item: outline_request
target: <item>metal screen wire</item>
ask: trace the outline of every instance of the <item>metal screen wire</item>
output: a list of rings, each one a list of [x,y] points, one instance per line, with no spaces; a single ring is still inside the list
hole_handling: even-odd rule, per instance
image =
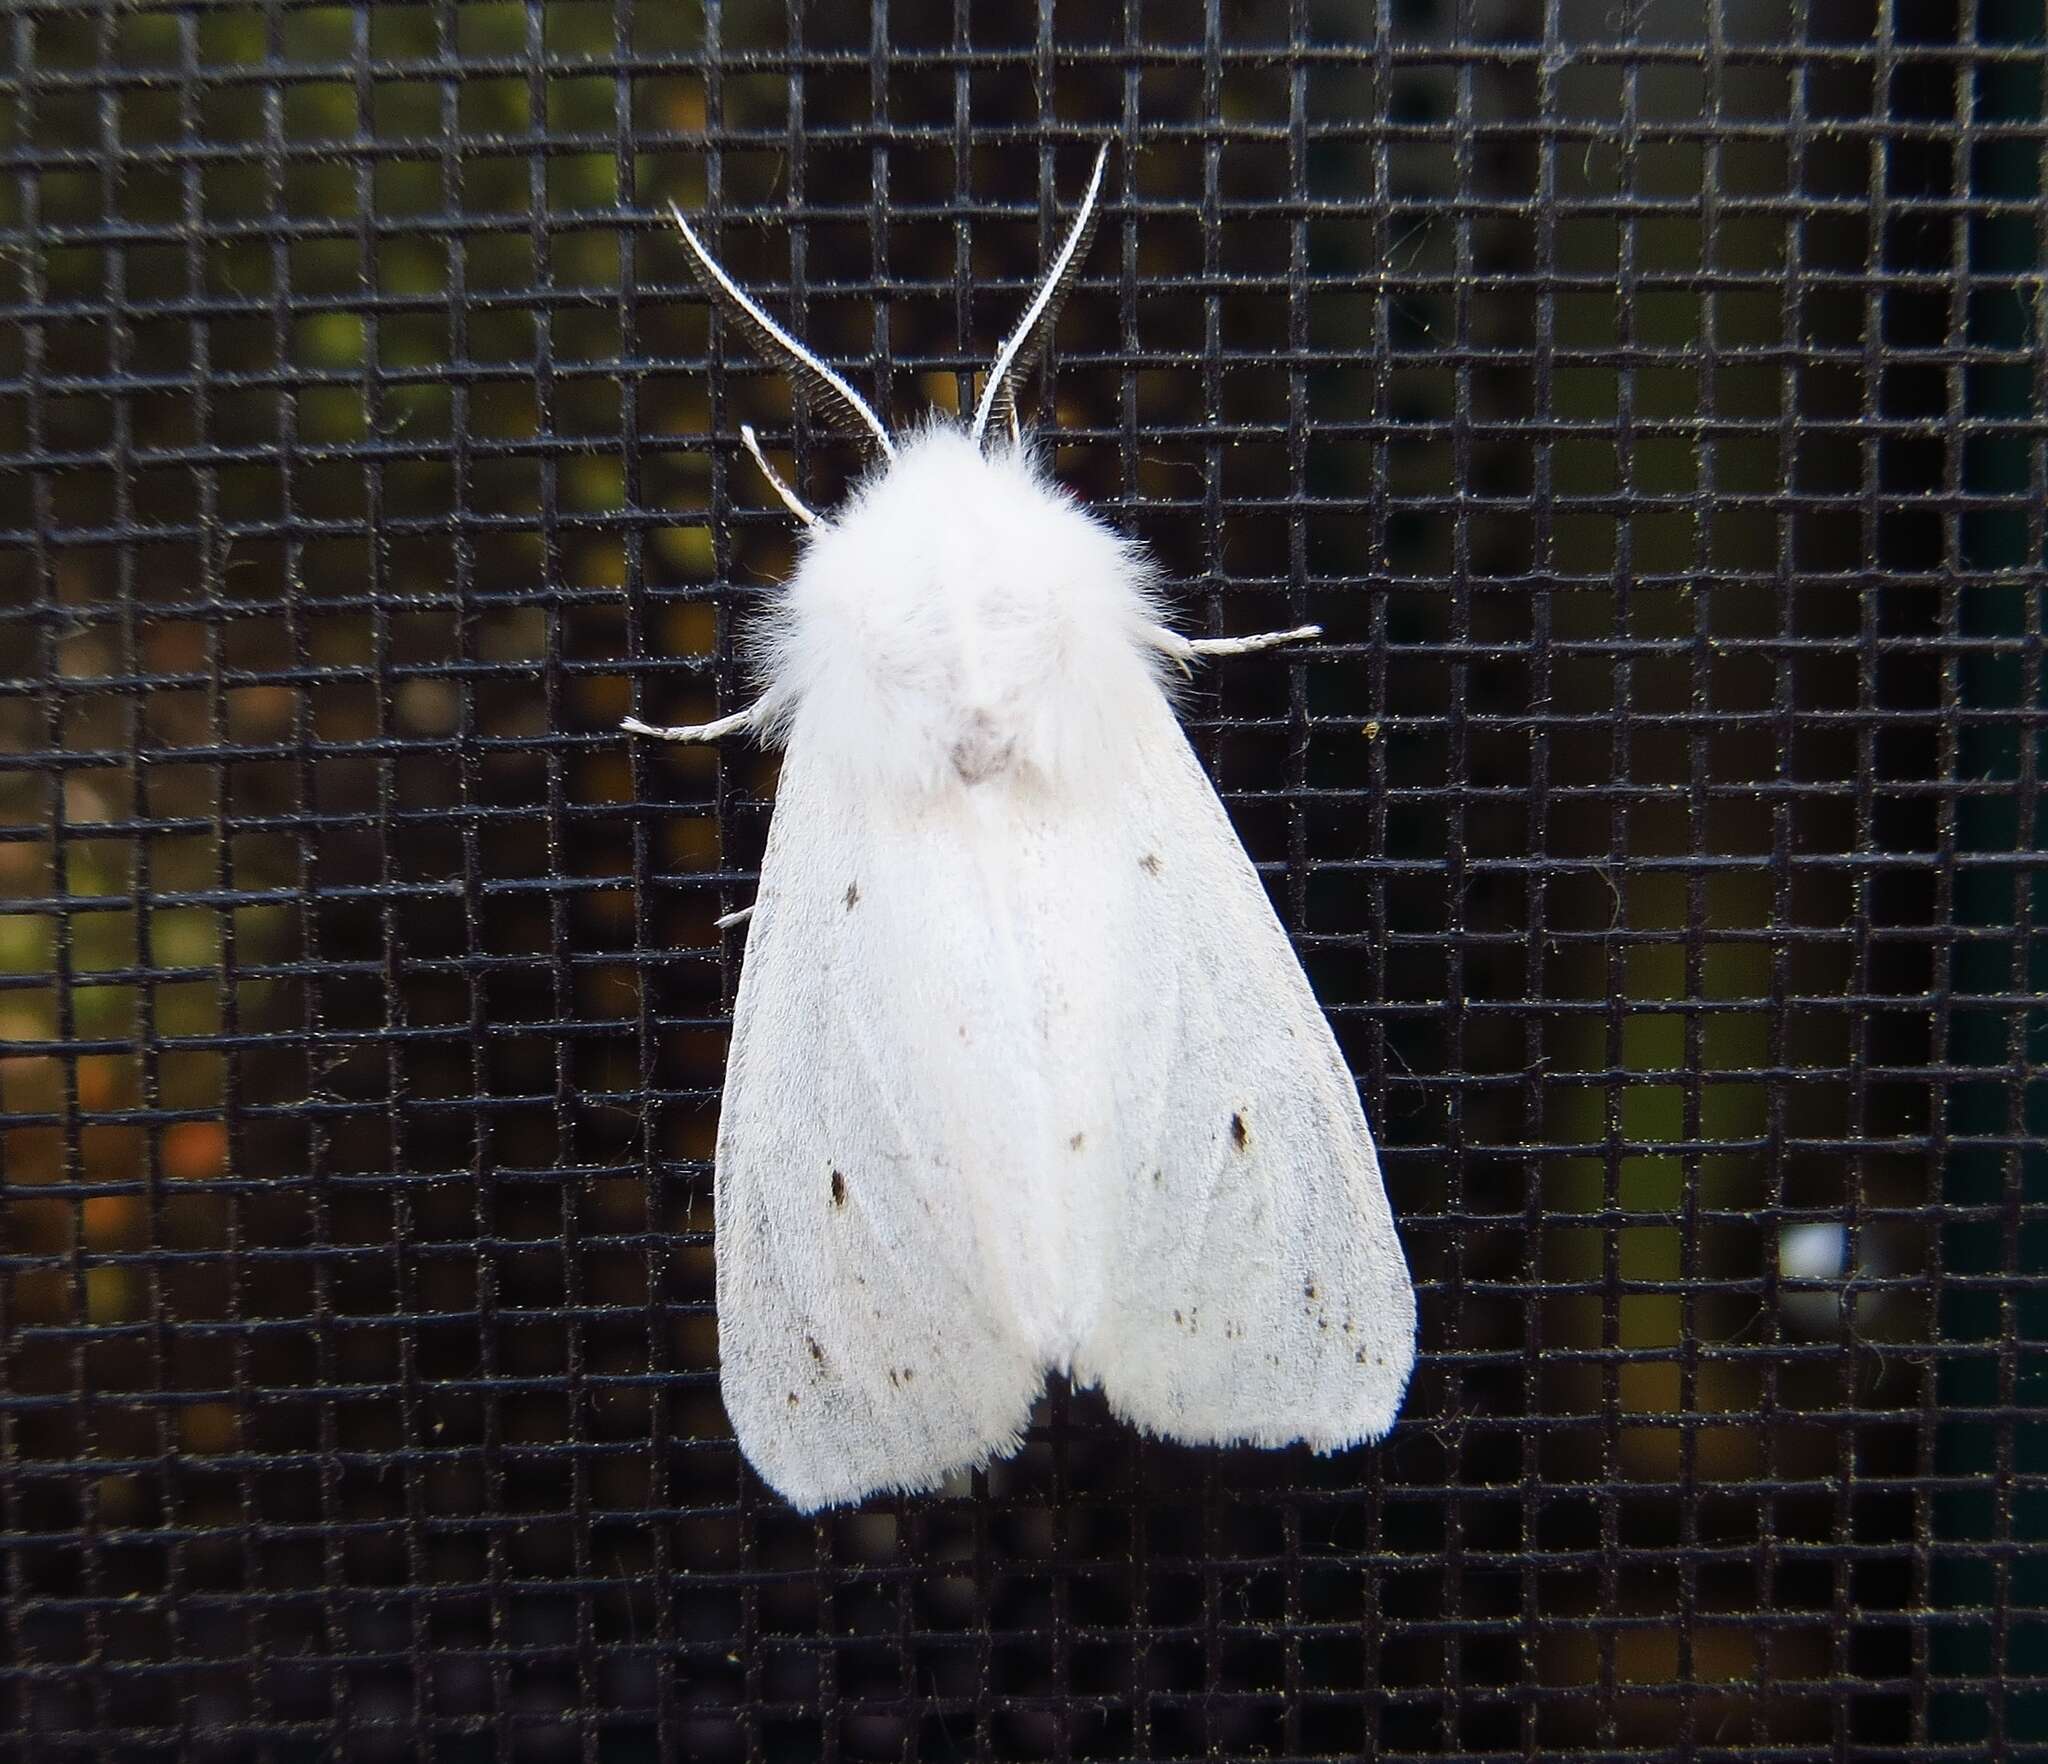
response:
[[[2039,0],[1149,4],[8,0],[0,21],[0,1760],[1598,1757],[1772,1760],[2048,1756],[2043,1530],[2044,954],[2037,923],[2043,707],[2043,21]],[[1062,480],[1161,559],[1187,630],[1323,623],[1320,646],[1212,669],[1190,723],[1361,1080],[1421,1295],[1423,1362],[1394,1435],[1336,1458],[1167,1447],[1056,1386],[1019,1458],[936,1496],[799,1519],[743,1467],[716,1392],[709,1162],[741,935],[711,921],[750,900],[774,782],[769,758],[627,745],[621,713],[681,721],[739,705],[746,611],[793,560],[792,525],[736,445],[751,419],[815,505],[834,503],[859,463],[706,311],[664,207],[697,211],[733,272],[894,416],[956,404],[1029,293],[1103,139],[1114,142],[1100,235],[1029,394]]]

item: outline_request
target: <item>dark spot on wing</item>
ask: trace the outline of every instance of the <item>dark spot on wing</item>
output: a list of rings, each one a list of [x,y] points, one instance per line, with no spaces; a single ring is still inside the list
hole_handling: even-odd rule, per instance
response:
[[[786,1398],[788,1406],[793,1407],[799,1406],[799,1399],[795,1391],[788,1392]]]
[[[825,1358],[820,1344],[813,1338],[806,1337],[809,1352],[814,1361],[822,1365]]]
[[[1230,1130],[1234,1145],[1242,1151],[1248,1140],[1248,1128],[1242,1113],[1234,1112],[1230,1121]]]
[[[1163,1184],[1163,1169],[1156,1168],[1152,1173],[1151,1180],[1155,1186]]]
[[[1148,852],[1139,860],[1141,868],[1149,874],[1156,876],[1161,872],[1163,865],[1157,854]]]
[[[835,1206],[844,1206],[847,1195],[845,1180],[840,1172],[836,1169],[831,1172],[830,1190],[832,1201]]]
[[[1311,1278],[1304,1286],[1304,1297],[1311,1301],[1315,1300],[1318,1295],[1318,1288]]]
[[[850,881],[845,891],[844,898],[845,908],[850,911],[857,903],[860,897],[860,892],[857,881]]]
[[[1083,1149],[1085,1141],[1085,1133],[1077,1132],[1070,1137],[1068,1142],[1070,1150],[1077,1152]]]

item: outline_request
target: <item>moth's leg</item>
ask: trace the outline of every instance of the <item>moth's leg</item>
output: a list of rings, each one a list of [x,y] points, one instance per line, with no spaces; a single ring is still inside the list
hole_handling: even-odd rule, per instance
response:
[[[740,433],[743,444],[785,507],[806,526],[815,527],[821,524],[821,519],[802,502],[765,456],[752,425],[742,424]]]
[[[632,715],[622,719],[620,729],[629,733],[678,743],[714,743],[730,735],[753,730],[762,717],[762,703],[758,701],[741,711],[702,725],[660,727],[648,724]]]
[[[1194,659],[1245,655],[1296,642],[1311,640],[1321,635],[1321,626],[1307,625],[1287,630],[1236,637],[1190,639],[1162,626],[1153,626],[1149,632],[1152,642],[1186,671]]]
[[[620,726],[626,733],[681,743],[713,743],[733,734],[753,730],[763,718],[763,702],[758,700],[744,710],[706,724],[664,727],[651,725],[633,716],[624,717]],[[722,929],[742,924],[752,915],[752,905],[714,920],[716,927]]]

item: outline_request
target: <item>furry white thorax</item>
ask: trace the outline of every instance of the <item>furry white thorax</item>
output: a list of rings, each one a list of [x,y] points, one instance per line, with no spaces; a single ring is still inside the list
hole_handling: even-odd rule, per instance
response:
[[[1161,616],[1144,557],[1051,482],[1028,449],[993,441],[985,451],[958,428],[938,424],[900,441],[897,455],[857,488],[843,509],[810,533],[797,569],[756,631],[770,739],[788,740],[802,727],[873,789],[924,794],[999,780],[1072,789],[1101,776],[1121,732],[1132,727],[1134,695],[1156,691],[1163,659],[1148,632]]]

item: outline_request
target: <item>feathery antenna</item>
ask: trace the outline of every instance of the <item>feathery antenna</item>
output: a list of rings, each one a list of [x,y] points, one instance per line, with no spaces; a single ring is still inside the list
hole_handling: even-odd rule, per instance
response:
[[[1084,257],[1098,216],[1097,204],[1108,153],[1106,143],[1099,152],[1089,184],[1074,222],[1042,285],[1026,310],[1020,323],[999,349],[969,432],[977,444],[982,441],[993,418],[1015,430],[1015,385],[1037,357],[1071,286],[1071,276]]]
[[[793,365],[794,376],[820,397],[828,417],[844,430],[872,442],[885,460],[895,458],[895,446],[876,413],[836,371],[809,351],[742,290],[704,246],[679,208],[671,203],[670,212],[692,253],[693,269],[716,305],[741,325],[765,360],[772,362],[785,355]]]

